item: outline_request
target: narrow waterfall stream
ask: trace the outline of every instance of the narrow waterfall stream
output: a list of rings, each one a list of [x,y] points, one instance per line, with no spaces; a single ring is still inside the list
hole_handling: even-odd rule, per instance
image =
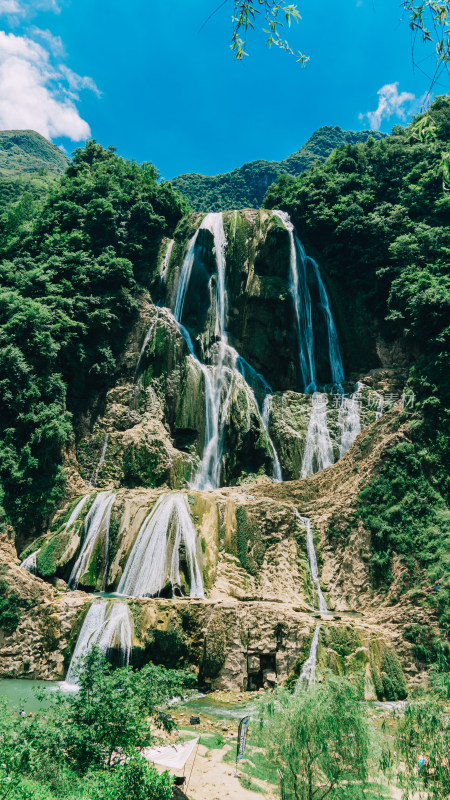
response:
[[[110,491],[104,491],[99,493],[96,497],[84,521],[84,538],[80,552],[71,572],[69,579],[68,584],[71,589],[76,589],[81,578],[89,566],[94,550],[98,542],[102,541],[103,548],[105,555],[105,567],[103,579],[103,584],[105,583],[108,565],[109,527],[112,507],[116,497],[116,494]]]
[[[95,643],[105,655],[114,648],[120,650],[123,665],[129,664],[132,649],[133,633],[133,621],[129,607],[125,601],[107,600],[99,597],[93,601],[84,620],[69,667],[65,681],[66,687],[73,687],[77,685],[77,672],[81,660],[87,653]]]
[[[25,569],[33,575],[37,575],[37,563],[36,559],[39,552],[40,548],[26,557],[21,563],[20,566]]]
[[[99,471],[105,460],[109,437],[109,433],[106,433],[104,439],[99,459],[98,463],[92,474],[89,484],[91,487],[95,488],[97,484],[98,477]]]
[[[307,532],[307,551],[310,575],[313,592],[313,609],[315,605],[315,594],[317,593],[319,611],[324,612],[328,612],[328,607],[321,590],[318,572],[317,561],[315,550],[311,519],[301,516],[297,509],[294,508],[294,512]],[[318,623],[314,633],[308,658],[304,664],[300,675],[296,683],[295,692],[307,688],[315,682],[316,666],[320,632],[320,623]]]
[[[317,659],[317,655],[321,625],[319,623],[315,630],[312,641],[309,655],[303,666],[302,670],[295,687],[295,693],[308,688],[315,683]]]

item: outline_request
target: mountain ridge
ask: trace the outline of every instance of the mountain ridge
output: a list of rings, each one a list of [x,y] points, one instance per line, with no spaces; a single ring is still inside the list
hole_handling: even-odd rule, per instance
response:
[[[338,126],[322,126],[315,131],[302,147],[281,161],[274,161],[261,159],[247,162],[231,171],[213,176],[205,176],[198,173],[191,173],[179,175],[171,180],[172,185],[188,198],[194,211],[215,211],[240,209],[260,206],[268,187],[283,173],[297,176],[307,169],[318,160],[325,161],[333,150],[341,145],[363,143],[371,136],[376,139],[384,138],[385,134],[371,131],[344,131]]]

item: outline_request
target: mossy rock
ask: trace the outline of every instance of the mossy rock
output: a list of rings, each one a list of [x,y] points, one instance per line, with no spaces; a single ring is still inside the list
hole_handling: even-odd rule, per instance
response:
[[[226,630],[222,618],[218,615],[214,615],[211,619],[208,625],[204,641],[204,648],[200,672],[201,676],[206,679],[217,677],[225,662],[226,656]]]
[[[402,700],[406,698],[408,694],[408,690],[406,681],[401,664],[396,652],[392,649],[388,648],[386,644],[380,640],[373,640],[370,644],[370,662],[371,676],[378,699],[391,701]]]

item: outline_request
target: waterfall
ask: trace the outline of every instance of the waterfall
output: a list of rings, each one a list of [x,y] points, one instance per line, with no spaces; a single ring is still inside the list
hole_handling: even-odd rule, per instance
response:
[[[41,548],[38,549],[25,558],[21,563],[20,566],[28,571],[33,575],[37,575],[37,566],[36,559],[37,555],[40,551]]]
[[[307,279],[307,263],[303,247],[296,236],[294,227],[287,213],[279,210],[273,210],[274,215],[280,218],[289,235],[290,245],[290,291],[293,301],[297,324],[298,346],[299,352],[300,368],[305,394],[316,390],[316,380],[314,350],[314,341],[312,319],[311,299]]]
[[[65,525],[66,530],[75,522],[79,515],[86,502],[90,496],[89,494],[85,494],[76,505],[70,515]]]
[[[327,399],[325,395],[315,392],[312,397],[311,414],[307,430],[305,446],[302,463],[301,473],[301,477],[305,477],[321,470],[333,464],[334,460],[333,449],[329,433],[327,421]]]
[[[70,686],[77,685],[77,671],[81,660],[95,643],[105,655],[114,648],[119,648],[122,656],[122,662],[125,666],[129,664],[132,649],[133,633],[133,620],[127,603],[123,601],[96,599],[92,603],[84,620],[67,673],[65,683]]]
[[[318,573],[317,560],[314,545],[312,526],[310,519],[300,515],[296,508],[293,510],[301,523],[307,530],[307,552],[310,575],[313,593],[313,599],[312,606],[315,607],[315,593],[317,592],[319,611],[327,612],[328,608],[320,587],[320,583]]]
[[[88,568],[95,548],[98,541],[102,539],[104,543],[105,563],[105,568],[103,578],[103,587],[105,583],[108,565],[109,527],[112,507],[116,497],[116,494],[109,491],[98,493],[84,521],[84,540],[79,554],[69,578],[68,584],[71,589],[76,589],[79,581]]]
[[[160,275],[163,281],[166,281],[168,268],[174,243],[174,239],[170,239],[167,248],[161,267]]]
[[[134,379],[136,383],[138,377],[141,363],[143,357],[146,349],[148,345],[152,339],[155,331],[158,320],[158,309],[156,309],[156,313],[155,317],[152,321],[144,339],[143,343],[140,350],[136,367]]]
[[[307,552],[310,575],[313,592],[313,609],[315,605],[315,593],[317,592],[319,611],[323,612],[327,612],[328,608],[324,597],[321,590],[318,572],[317,561],[315,550],[311,520],[300,515],[297,509],[293,508],[295,513],[301,523],[307,529]],[[295,689],[296,692],[304,688],[308,688],[315,680],[316,666],[320,629],[320,622],[316,628],[312,641],[310,651],[308,658],[304,664]]]
[[[89,483],[94,489],[97,483],[99,471],[104,462],[109,438],[109,433],[106,433],[104,439],[100,455],[99,461],[93,473]]]
[[[354,442],[357,436],[361,431],[361,424],[359,402],[360,404],[360,391],[363,384],[357,383],[354,393],[348,398],[341,396],[341,401],[338,416],[339,444],[339,457],[343,456]]]
[[[305,393],[315,392],[317,388],[311,297],[308,282],[308,273],[312,268],[319,292],[320,309],[326,325],[328,341],[328,351],[332,383],[341,384],[344,379],[344,374],[337,333],[332,315],[327,292],[318,266],[314,259],[308,257],[302,244],[295,233],[295,229],[287,213],[279,210],[274,210],[273,214],[280,219],[288,233],[290,242],[290,291],[293,301],[297,324],[298,341],[300,368]]]
[[[249,408],[253,408],[260,423],[265,432],[268,445],[272,453],[273,467],[272,471],[275,480],[281,480],[281,469],[276,451],[264,421],[249,378],[249,373],[257,377],[263,387],[264,394],[271,389],[263,377],[252,368],[234,348],[229,345],[226,324],[228,303],[225,278],[226,264],[225,252],[226,242],[222,213],[211,213],[206,215],[196,233],[189,242],[187,252],[181,269],[174,309],[174,317],[185,340],[191,355],[200,367],[204,378],[205,404],[205,427],[203,455],[192,487],[198,490],[207,490],[216,488],[220,485],[225,429],[236,383],[244,390]],[[212,347],[212,365],[206,366],[196,355],[194,344],[189,332],[182,324],[182,315],[195,255],[195,246],[198,234],[201,229],[207,229],[213,234],[217,271],[217,280],[215,298],[215,317],[214,330],[215,342]]]
[[[308,688],[315,682],[317,655],[320,631],[320,624],[318,624],[314,633],[308,658],[304,664],[300,675],[297,681],[295,689],[295,693]]]
[[[273,477],[276,482],[282,482],[282,472],[279,458],[269,432],[269,425],[273,398],[272,394],[267,394],[264,400],[261,418],[262,423],[266,433],[269,444],[272,450],[273,464]]]
[[[197,532],[192,521],[185,494],[180,493],[165,493],[159,497],[152,510],[141,526],[119,583],[117,592],[129,596],[156,596],[163,589],[167,578],[174,587],[181,588],[180,567],[180,546],[184,545],[191,583],[190,590],[190,597],[204,597],[203,583],[197,557]]]

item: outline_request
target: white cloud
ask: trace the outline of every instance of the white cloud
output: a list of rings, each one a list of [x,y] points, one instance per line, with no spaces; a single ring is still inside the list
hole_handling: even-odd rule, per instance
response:
[[[416,110],[418,102],[416,96],[408,92],[398,92],[398,82],[384,85],[377,93],[379,97],[378,106],[376,110],[365,114],[360,113],[359,118],[362,122],[366,117],[369,122],[371,130],[379,130],[383,120],[389,120],[393,115],[401,120],[405,120],[406,116],[411,115]]]
[[[92,79],[78,76],[63,65],[56,66],[52,65],[50,52],[39,43],[25,36],[18,36],[0,31],[0,129],[34,129],[47,138],[64,136],[76,141],[84,140],[90,136],[90,129],[88,123],[82,119],[74,103],[77,97],[72,90],[86,88],[98,91]]]
[[[73,91],[78,91],[82,89],[87,89],[92,91],[100,97],[100,92],[93,79],[88,76],[81,76],[74,72],[64,64],[59,64],[58,69],[61,75],[64,76],[67,81],[69,88]]]
[[[60,9],[56,0],[0,0],[0,15],[22,16],[32,16],[38,11],[51,11],[55,13],[60,13]]]
[[[17,0],[0,0],[0,15],[12,15],[23,14],[24,10],[22,6],[20,6]]]
[[[48,28],[44,30],[34,26],[29,31],[31,36],[39,38],[44,42],[55,56],[62,57],[66,56],[64,44],[60,36],[54,36]]]

